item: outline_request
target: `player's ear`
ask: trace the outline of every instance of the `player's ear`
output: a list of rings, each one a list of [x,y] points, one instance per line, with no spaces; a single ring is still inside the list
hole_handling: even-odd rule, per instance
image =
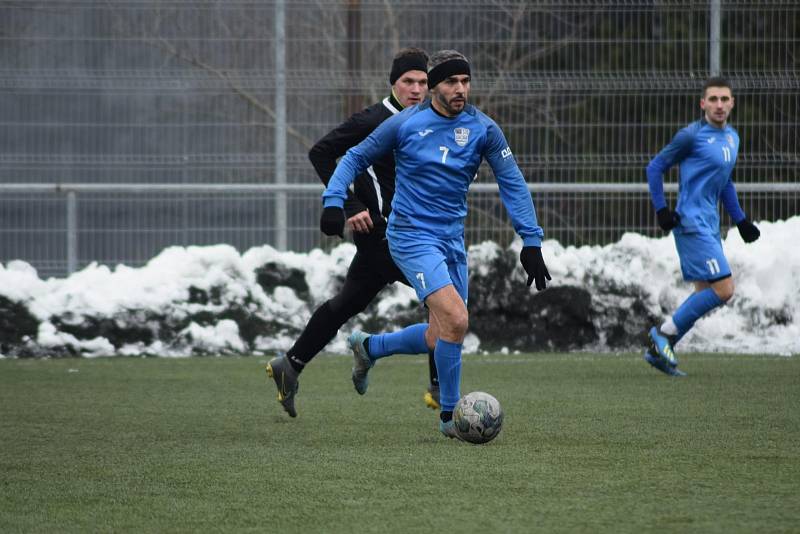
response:
[[[705,110],[705,98],[703,97],[701,97],[700,102],[700,106],[701,110]]]

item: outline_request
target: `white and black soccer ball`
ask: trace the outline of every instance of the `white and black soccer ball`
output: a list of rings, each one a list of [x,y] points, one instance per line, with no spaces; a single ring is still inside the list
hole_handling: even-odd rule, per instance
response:
[[[453,418],[456,430],[459,436],[465,441],[476,444],[486,443],[494,439],[499,433],[502,427],[504,413],[497,399],[488,393],[478,391],[466,394],[458,402],[453,412]]]

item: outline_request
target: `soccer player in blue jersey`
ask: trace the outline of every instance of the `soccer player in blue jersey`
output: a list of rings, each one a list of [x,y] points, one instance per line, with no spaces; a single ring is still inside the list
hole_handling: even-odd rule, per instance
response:
[[[544,290],[550,277],[541,253],[542,230],[538,225],[531,195],[502,132],[493,120],[468,103],[471,79],[469,63],[463,55],[453,49],[434,53],[429,60],[428,80],[431,98],[388,119],[360,144],[350,149],[340,161],[323,195],[322,231],[330,236],[340,234],[344,224],[343,207],[349,185],[355,176],[381,155],[394,150],[396,165],[396,190],[386,232],[392,256],[430,312],[429,324],[416,324],[395,333],[371,336],[356,331],[350,339],[354,354],[353,382],[358,392],[364,394],[367,386],[367,373],[377,359],[395,353],[418,354],[433,348],[440,386],[440,430],[446,437],[457,437],[452,419],[452,412],[459,398],[462,344],[468,328],[467,298],[468,294],[467,257],[464,240],[464,221],[467,211],[467,192],[482,160],[486,158],[496,177],[501,196],[514,228],[523,240],[520,260],[528,276],[528,286],[535,280],[537,290]]]
[[[645,360],[657,369],[671,376],[685,376],[684,372],[678,369],[673,347],[692,327],[698,319],[726,302],[733,296],[734,286],[730,268],[722,249],[719,225],[718,204],[720,200],[737,227],[744,241],[748,243],[755,241],[760,235],[758,228],[748,219],[740,206],[732,179],[733,170],[737,159],[739,144],[738,133],[727,122],[734,105],[734,99],[730,85],[723,77],[713,77],[706,82],[700,104],[704,117],[679,131],[672,140],[647,166],[648,183],[659,226],[665,231],[673,231],[684,280],[693,282],[695,290],[660,327],[653,326],[649,332],[650,345],[644,355]],[[667,206],[663,189],[663,174],[677,163],[680,170],[680,181],[677,205],[674,211]]]

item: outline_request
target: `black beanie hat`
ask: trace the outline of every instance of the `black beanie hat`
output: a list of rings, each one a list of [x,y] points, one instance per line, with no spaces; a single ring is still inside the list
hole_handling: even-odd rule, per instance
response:
[[[406,72],[413,70],[427,72],[427,56],[423,53],[410,53],[395,58],[393,61],[389,79],[391,86]]]

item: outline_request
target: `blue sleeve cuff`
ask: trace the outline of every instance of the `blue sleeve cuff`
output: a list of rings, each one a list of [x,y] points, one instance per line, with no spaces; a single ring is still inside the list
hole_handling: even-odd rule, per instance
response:
[[[532,246],[535,247],[541,247],[542,241],[540,237],[536,236],[532,236],[532,237],[523,238],[523,246],[526,247]]]
[[[343,208],[344,204],[344,200],[338,197],[324,197],[323,200],[323,207],[325,208],[330,207],[334,207]]]
[[[730,178],[728,182],[721,192],[721,198],[723,205],[733,221],[736,225],[746,218],[746,216],[739,203],[735,187]]]

